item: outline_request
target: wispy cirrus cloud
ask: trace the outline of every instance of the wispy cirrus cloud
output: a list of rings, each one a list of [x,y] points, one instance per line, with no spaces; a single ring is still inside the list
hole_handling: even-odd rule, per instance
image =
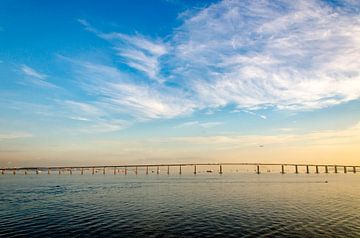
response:
[[[206,128],[210,128],[222,125],[224,123],[220,122],[206,122],[192,121],[188,121],[190,122],[185,122],[178,125],[173,128],[191,128],[195,127]]]
[[[169,118],[185,114],[191,113],[194,107],[194,103],[189,99],[187,94],[181,90],[170,88],[160,83],[154,82],[143,82],[135,81],[130,75],[120,72],[116,67],[88,62],[72,60],[72,63],[76,65],[76,75],[82,89],[97,98],[96,104],[109,114],[117,114],[115,113],[129,114],[139,119]]]
[[[139,34],[129,35],[117,32],[105,33],[95,28],[84,20],[78,20],[87,30],[112,43],[116,54],[120,56],[128,66],[144,73],[146,77],[139,80],[118,80],[124,77],[116,67],[94,64],[88,62],[81,66],[84,74],[94,79],[86,87],[112,106],[127,110],[131,114],[146,118],[173,117],[189,113],[199,109],[224,107],[232,103],[238,108],[252,111],[270,106],[278,109],[309,110],[328,107],[360,98],[360,18],[355,4],[334,5],[320,1],[238,1],[224,0],[197,11],[181,15],[182,23],[167,40],[152,40]],[[161,69],[166,67],[168,72],[167,77],[161,73]],[[167,86],[167,82],[176,83],[176,87]],[[166,55],[167,61],[161,61],[161,57]],[[266,115],[256,114],[265,120]]]
[[[26,75],[32,77],[39,78],[37,79],[43,80],[47,78],[47,75],[43,74],[32,68],[26,65],[22,65],[21,67],[21,71]]]
[[[128,66],[146,74],[149,78],[158,81],[163,81],[159,75],[159,71],[161,70],[161,65],[159,61],[161,56],[165,55],[168,51],[168,47],[163,41],[159,40],[155,40],[149,39],[139,34],[133,35],[129,35],[117,32],[106,33],[102,32],[90,25],[87,21],[83,19],[78,20],[85,28],[85,29],[96,34],[99,37],[110,42],[114,45],[114,49],[116,53],[123,61],[123,63],[127,64]]]
[[[23,132],[15,132],[13,133],[7,133],[1,134],[0,132],[0,141],[10,140],[17,139],[33,137],[33,135],[29,133]]]
[[[268,104],[287,109],[307,109],[320,108],[333,105],[355,99],[360,98],[360,75],[358,58],[360,54],[360,19],[358,14],[351,14],[320,1],[222,1],[198,12],[189,18],[184,19],[184,23],[174,37],[177,65],[183,69],[178,72],[180,76],[190,79],[188,83],[206,104],[220,106],[235,103],[242,107],[249,107]]]
[[[20,69],[23,74],[29,78],[29,82],[38,86],[48,88],[57,88],[57,86],[45,80],[48,78],[48,75],[42,73],[29,66],[24,64],[25,65],[21,65]]]

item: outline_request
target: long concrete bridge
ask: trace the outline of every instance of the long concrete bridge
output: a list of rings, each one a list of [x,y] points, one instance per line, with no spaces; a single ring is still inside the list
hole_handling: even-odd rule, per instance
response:
[[[45,173],[50,174],[54,173],[63,174],[73,174],[73,172],[77,172],[83,175],[86,173],[94,174],[99,173],[106,174],[111,173],[115,175],[119,173],[127,175],[130,168],[137,175],[141,169],[147,176],[149,173],[149,169],[153,174],[155,168],[156,174],[160,174],[160,170],[165,168],[167,174],[176,169],[177,173],[181,175],[184,168],[191,169],[193,174],[197,174],[199,167],[209,166],[218,168],[215,170],[206,170],[207,173],[216,173],[223,174],[226,167],[234,166],[238,166],[242,167],[247,166],[253,166],[253,172],[259,174],[263,172],[270,172],[270,170],[265,168],[270,166],[278,169],[279,173],[283,174],[291,172],[296,174],[300,173],[300,167],[305,171],[303,172],[309,174],[311,171],[317,174],[322,173],[329,173],[332,168],[334,173],[339,173],[341,172],[346,173],[351,172],[353,173],[360,172],[360,166],[352,165],[326,164],[305,164],[283,163],[238,163],[180,163],[158,164],[138,164],[116,165],[102,165],[90,166],[62,166],[40,167],[12,167],[0,168],[2,175],[9,174],[17,175],[18,174],[36,174]]]

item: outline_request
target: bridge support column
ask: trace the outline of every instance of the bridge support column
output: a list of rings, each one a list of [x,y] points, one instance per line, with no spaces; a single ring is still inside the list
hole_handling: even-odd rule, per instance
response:
[[[26,171],[25,169],[24,174],[27,175],[27,170]]]
[[[70,167],[70,175],[72,175],[72,169]]]
[[[260,174],[260,167],[261,166],[257,165],[256,172],[258,174]]]
[[[13,175],[16,175],[16,169],[13,170]]]
[[[334,172],[337,173],[338,173],[337,166],[335,164],[334,168]]]
[[[306,173],[309,174],[309,165],[306,165]]]
[[[182,172],[182,166],[180,164],[179,169],[179,173],[181,176]]]
[[[171,174],[170,173],[170,166],[167,166],[167,175]]]
[[[194,165],[194,172],[195,176],[197,172],[196,168],[196,165]]]
[[[2,170],[1,173],[3,176],[5,174],[4,170]]]
[[[38,175],[39,174],[39,170],[37,168],[36,170],[36,174]]]
[[[158,165],[157,168],[157,174],[159,174],[160,170]]]
[[[84,173],[84,169],[82,167],[81,169],[81,175],[85,174]]]
[[[219,172],[219,174],[223,174],[222,165],[220,165]]]
[[[325,169],[325,173],[328,173],[328,166],[326,164]]]
[[[95,168],[92,168],[92,175],[96,174],[95,173]]]
[[[61,175],[61,169],[59,169],[58,172],[59,175]]]
[[[344,173],[347,173],[347,168],[348,167],[344,166]]]
[[[295,165],[295,173],[298,174],[298,165]]]
[[[117,172],[117,168],[116,167],[112,168],[114,169],[114,174],[115,176]]]
[[[356,173],[356,166],[353,166],[353,173]]]
[[[138,167],[135,167],[135,173],[137,176],[138,172]]]
[[[50,175],[50,169],[48,169],[48,175]]]
[[[147,165],[146,167],[146,175],[148,175],[149,171],[149,167]]]
[[[127,171],[128,171],[126,166],[125,169],[125,175],[127,175]]]
[[[319,169],[317,164],[316,166],[316,171],[317,175],[319,173]]]
[[[284,165],[281,165],[281,174],[285,174]]]

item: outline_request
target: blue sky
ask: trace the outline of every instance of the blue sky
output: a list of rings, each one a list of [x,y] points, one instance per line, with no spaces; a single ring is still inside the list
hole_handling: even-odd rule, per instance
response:
[[[164,1],[28,1],[2,0],[0,7],[0,166],[31,164],[117,163],[130,162],[217,160],[223,155],[222,160],[260,160],[273,151],[274,156],[269,156],[269,160],[318,160],[318,156],[327,147],[337,147],[337,152],[321,157],[322,161],[341,161],[339,154],[352,150],[349,162],[356,162],[354,148],[360,145],[353,132],[359,130],[360,114],[360,4],[356,1],[190,1],[172,0]],[[304,156],[303,151],[314,151]],[[261,143],[268,149],[259,149]]]

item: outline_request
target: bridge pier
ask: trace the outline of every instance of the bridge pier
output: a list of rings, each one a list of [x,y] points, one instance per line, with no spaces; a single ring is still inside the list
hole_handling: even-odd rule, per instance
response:
[[[347,168],[348,167],[344,166],[344,173],[347,173]]]
[[[48,169],[48,175],[50,175],[50,169]]]
[[[334,169],[334,173],[338,173],[337,166],[335,164]]]
[[[72,175],[72,168],[70,168],[70,175]]]
[[[328,166],[326,164],[325,169],[325,173],[328,173]]]
[[[148,175],[149,171],[149,167],[147,165],[146,167],[146,175]]]
[[[196,165],[194,165],[194,174],[195,176],[197,172],[196,168]]]
[[[158,165],[157,167],[157,174],[159,175],[160,170]]]
[[[318,165],[314,166],[316,167],[316,174],[320,173],[319,172]]]
[[[298,174],[298,165],[295,165],[295,173]]]
[[[27,170],[26,171],[25,169],[24,174],[27,175]]]
[[[356,173],[356,166],[353,166],[353,173]]]
[[[182,166],[180,164],[179,169],[179,173],[181,176],[182,172]]]
[[[223,174],[222,165],[220,165],[219,172],[219,174]]]
[[[114,172],[113,172],[115,176],[117,172],[117,168],[116,167],[112,168],[114,169]]]
[[[84,173],[84,168],[81,168],[81,175],[85,174]]]
[[[284,167],[284,165],[281,165],[281,174],[285,174]]]
[[[126,166],[125,168],[125,172],[124,170],[125,174],[126,176],[127,174],[127,170],[128,170]]]
[[[39,174],[39,170],[37,168],[36,170],[36,174],[38,175]]]
[[[137,176],[138,172],[138,167],[136,165],[135,169],[135,173]]]
[[[167,166],[167,175],[171,174],[170,173],[170,166]]]
[[[256,168],[256,173],[259,174],[260,174],[260,168],[258,164]]]
[[[92,171],[92,175],[96,174],[95,173],[95,168],[93,166]]]
[[[306,165],[306,173],[309,174],[309,165]]]
[[[1,174],[4,175],[5,174],[4,170],[1,170]]]
[[[13,170],[13,175],[16,175],[16,169]]]

